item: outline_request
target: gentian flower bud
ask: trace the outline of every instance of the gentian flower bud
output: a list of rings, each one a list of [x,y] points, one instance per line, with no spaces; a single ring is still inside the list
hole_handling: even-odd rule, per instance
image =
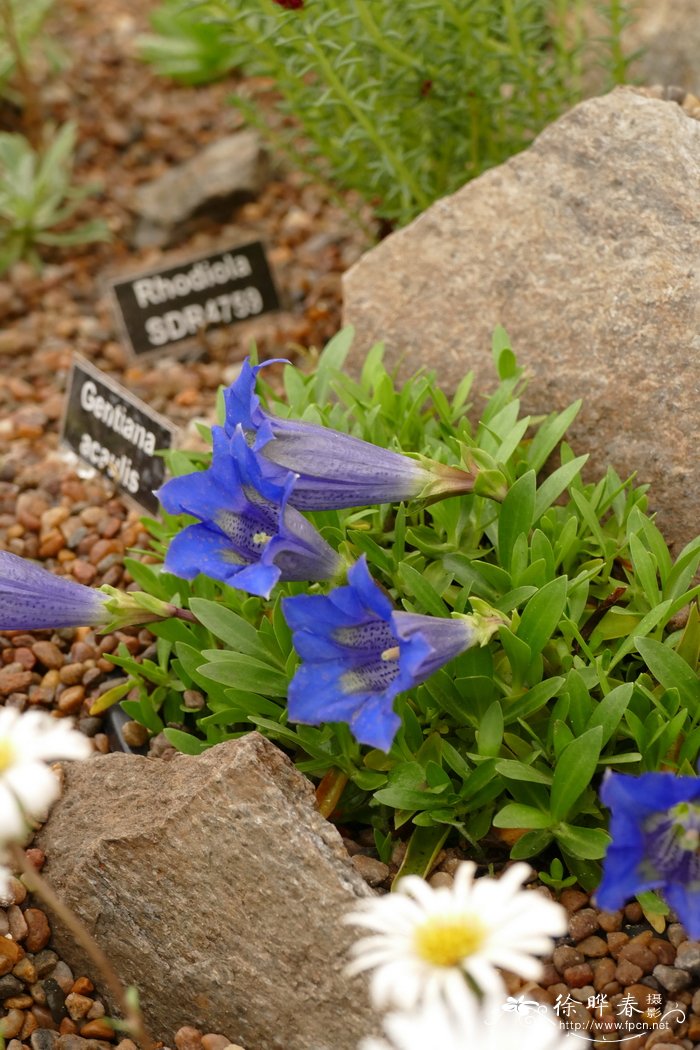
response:
[[[142,592],[122,592],[108,586],[96,590],[64,577],[60,577],[30,561],[8,552],[0,551],[0,630],[37,630],[46,628],[55,629],[80,626],[98,626],[105,632],[126,626],[139,624],[184,614],[174,606]]]
[[[447,497],[472,492],[478,474],[422,457],[414,459],[329,428],[301,421],[278,418],[263,411],[255,391],[256,376],[262,365],[252,366],[246,358],[238,380],[224,392],[226,411],[225,429],[230,436],[240,424],[255,448],[268,460],[298,475],[289,499],[290,504],[300,510],[326,510],[414,500],[434,501]]]

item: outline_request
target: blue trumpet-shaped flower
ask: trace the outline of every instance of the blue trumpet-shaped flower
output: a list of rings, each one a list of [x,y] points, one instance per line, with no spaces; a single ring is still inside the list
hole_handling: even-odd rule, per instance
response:
[[[262,453],[266,459],[298,475],[289,502],[299,510],[337,509],[419,499],[432,500],[473,491],[475,477],[472,473],[422,457],[419,461],[332,429],[302,421],[278,418],[265,413],[255,392],[256,373],[266,364],[252,366],[246,358],[238,380],[224,392],[226,411],[225,429],[230,436],[239,424],[248,435],[253,435],[253,447]]]
[[[605,859],[602,882],[596,894],[597,905],[615,911],[637,892],[660,889],[669,905],[674,908],[690,936],[696,938],[700,936],[700,777],[679,776],[669,772],[653,772],[637,776],[608,773],[599,792],[603,803],[612,810],[610,829],[612,840]]]
[[[11,553],[2,551],[0,555],[0,630],[30,630],[106,624],[111,618],[106,606],[108,595],[66,578],[57,576],[35,564]]]
[[[293,633],[293,644],[303,661],[290,684],[288,695],[289,719],[315,725],[328,721],[347,721],[357,741],[388,751],[401,721],[393,709],[394,696],[426,680],[432,673],[469,647],[486,642],[502,619],[470,615],[447,619],[398,611],[369,574],[364,556],[348,571],[348,585],[334,589],[327,596],[303,595],[283,599],[283,613]]]
[[[222,428],[214,427],[213,432],[213,459],[210,469],[171,479],[157,492],[163,507],[172,514],[188,513],[200,521],[186,528],[171,540],[165,562],[166,569],[188,580],[201,572],[253,594],[267,597],[278,581],[316,581],[331,579],[342,569],[342,560],[308,521],[288,504],[295,476],[264,460],[248,446],[242,429],[237,427],[230,442]]]

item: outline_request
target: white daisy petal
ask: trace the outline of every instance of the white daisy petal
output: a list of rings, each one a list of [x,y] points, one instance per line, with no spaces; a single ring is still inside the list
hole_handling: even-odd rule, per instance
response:
[[[0,779],[0,841],[4,842],[13,841],[21,841],[25,838],[28,828],[27,822],[14,795]]]
[[[57,776],[42,762],[33,761],[14,766],[6,771],[3,778],[5,785],[16,797],[28,818],[44,819],[50,807],[60,794],[60,783]]]
[[[361,1042],[359,1050],[482,1050],[554,1050],[576,1050],[581,1046],[580,1039],[569,1038],[564,1034],[558,1021],[551,1013],[524,1016],[496,1010],[487,1014],[476,1006],[462,1002],[453,1008],[447,1006],[438,998],[423,1003],[419,1009],[410,1013],[395,1013],[385,1016],[383,1024],[388,1041],[369,1039]]]
[[[371,932],[353,944],[349,974],[371,970],[370,991],[376,1006],[410,1009],[431,997],[450,1004],[454,1013],[461,999],[474,998],[474,992],[467,979],[467,974],[483,995],[505,995],[505,988],[497,966],[531,979],[541,974],[541,962],[534,957],[552,950],[552,938],[566,931],[567,922],[564,908],[521,886],[532,870],[525,864],[515,864],[499,879],[475,878],[476,866],[469,861],[458,868],[452,887],[435,889],[416,876],[407,876],[400,882],[395,893],[364,902],[346,920]]]
[[[44,712],[34,709],[22,714],[14,708],[0,708],[0,844],[24,841],[28,828],[28,822],[45,818],[50,807],[60,792],[60,785],[56,776],[45,763],[50,760],[84,758],[92,754],[92,745],[84,735],[73,729],[70,722],[53,718]]]

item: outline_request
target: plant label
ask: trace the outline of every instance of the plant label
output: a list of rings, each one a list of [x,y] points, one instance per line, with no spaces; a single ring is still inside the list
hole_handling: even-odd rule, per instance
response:
[[[164,482],[166,469],[163,457],[156,455],[157,450],[165,450],[172,446],[176,428],[147,405],[94,366],[81,358],[74,358],[69,376],[66,402],[60,440],[87,464],[103,475],[150,513],[157,512],[159,504],[153,492]]]
[[[135,276],[113,282],[111,286],[124,332],[135,356],[165,351],[190,341],[206,328],[236,324],[279,308],[278,297],[262,244],[254,242],[163,270]]]

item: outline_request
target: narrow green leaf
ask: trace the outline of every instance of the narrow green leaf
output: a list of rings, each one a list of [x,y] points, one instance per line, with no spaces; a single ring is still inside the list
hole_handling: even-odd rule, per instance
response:
[[[416,827],[412,834],[401,866],[392,884],[392,890],[396,889],[400,879],[409,874],[415,874],[427,879],[433,867],[450,830],[449,825],[434,827]]]
[[[514,545],[521,535],[527,536],[533,523],[535,500],[536,478],[534,471],[528,471],[518,479],[508,492],[502,504],[498,522],[498,552],[500,564],[510,572]]]
[[[261,646],[258,631],[242,617],[220,603],[199,598],[191,598],[189,607],[199,621],[218,638],[234,651],[257,657],[264,655],[266,650]]]
[[[565,746],[557,763],[552,783],[551,800],[552,817],[557,821],[563,820],[572,809],[583,792],[590,784],[600,756],[603,731],[602,726],[595,726]]]
[[[667,689],[678,688],[683,704],[692,712],[697,713],[700,706],[700,677],[688,665],[685,660],[667,645],[650,638],[635,638],[636,646],[653,676]]]
[[[565,824],[560,824],[555,828],[554,833],[556,839],[563,849],[578,859],[589,860],[595,860],[603,858],[611,841],[610,835],[602,829],[582,827]]]
[[[543,587],[526,605],[516,632],[517,636],[529,645],[533,655],[540,653],[558,625],[564,610],[567,592],[567,577],[563,576],[554,579]]]
[[[271,696],[287,696],[288,680],[285,674],[265,663],[243,654],[213,650],[207,650],[202,655],[206,661],[198,670],[204,678],[245,691]]]
[[[493,825],[498,828],[539,829],[549,828],[553,822],[550,814],[534,807],[512,802],[503,807],[493,818]]]
[[[170,744],[176,748],[181,753],[189,755],[199,755],[207,749],[207,745],[193,735],[174,728],[166,727],[163,731],[164,735]]]

